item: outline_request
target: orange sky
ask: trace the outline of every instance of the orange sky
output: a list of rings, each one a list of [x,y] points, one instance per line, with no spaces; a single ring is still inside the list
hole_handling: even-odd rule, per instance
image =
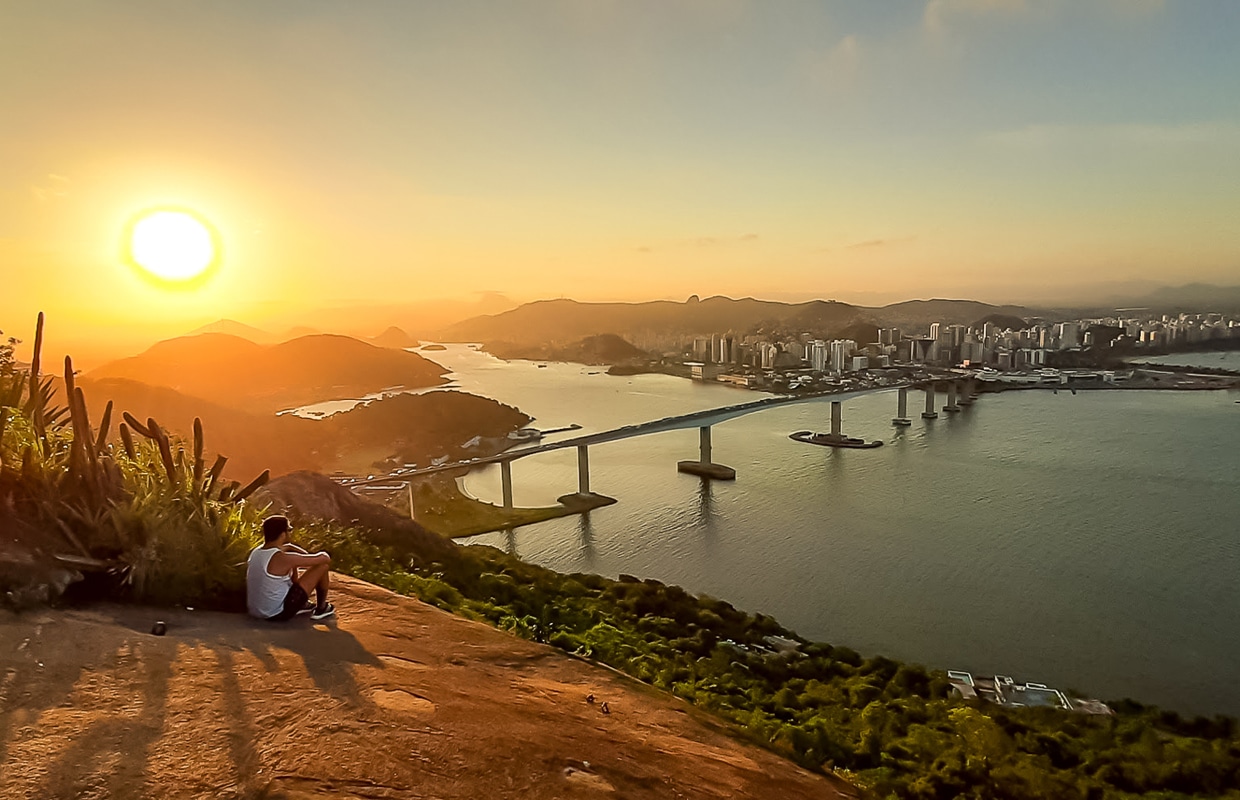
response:
[[[1240,28],[1240,3],[1138,0],[937,0],[883,4],[739,0],[483,3],[224,2],[173,4],[148,2],[9,3],[0,32],[0,329],[26,337],[37,309],[49,311],[53,341],[84,348],[135,343],[188,330],[219,317],[315,325],[314,308],[390,304],[499,291],[513,298],[641,299],[719,294],[882,302],[926,295],[1034,301],[1107,281],[1235,283],[1240,271],[1240,55],[1229,34]],[[135,212],[169,203],[194,209],[216,225],[224,245],[221,267],[204,287],[188,293],[154,287],[122,263],[120,232]]]

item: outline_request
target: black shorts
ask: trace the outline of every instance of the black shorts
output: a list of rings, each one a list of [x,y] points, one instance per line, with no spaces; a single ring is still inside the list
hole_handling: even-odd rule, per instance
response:
[[[305,609],[308,601],[308,594],[300,584],[294,583],[290,588],[283,602],[283,608],[281,612],[268,619],[272,621],[286,621],[295,617],[297,613]]]

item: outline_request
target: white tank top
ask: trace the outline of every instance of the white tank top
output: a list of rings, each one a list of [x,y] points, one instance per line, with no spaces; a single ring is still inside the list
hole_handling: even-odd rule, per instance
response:
[[[271,559],[280,549],[258,546],[250,553],[247,564],[247,599],[248,611],[252,616],[266,620],[282,612],[284,600],[293,582],[288,574],[278,576],[268,573],[268,567]]]

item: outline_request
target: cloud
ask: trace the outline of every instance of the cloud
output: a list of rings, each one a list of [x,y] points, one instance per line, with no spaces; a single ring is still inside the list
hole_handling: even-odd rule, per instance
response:
[[[880,238],[865,240],[845,245],[845,249],[869,249],[895,245],[909,242],[915,239],[915,235],[905,235],[907,236],[884,238]]]
[[[38,184],[30,186],[31,193],[39,202],[52,202],[70,196],[71,182],[68,177],[50,173]]]

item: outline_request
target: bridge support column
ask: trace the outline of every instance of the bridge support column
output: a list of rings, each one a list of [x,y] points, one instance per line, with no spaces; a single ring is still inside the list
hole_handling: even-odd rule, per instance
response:
[[[679,472],[696,475],[707,478],[723,480],[734,480],[736,474],[733,468],[720,464],[713,463],[712,458],[711,430],[710,426],[699,427],[700,454],[699,461],[679,461],[677,467]]]
[[[830,435],[834,438],[839,438],[843,435],[841,434],[842,420],[842,403],[838,401],[831,401],[831,428]]]
[[[958,406],[967,406],[972,405],[976,397],[975,387],[972,378],[966,378],[960,382],[960,390],[957,402]]]
[[[579,495],[587,495],[591,493],[590,488],[588,450],[588,446],[584,445],[578,445],[577,449],[578,453]]]
[[[896,426],[908,426],[912,422],[908,419],[907,412],[908,389],[902,386],[898,391],[898,407],[897,416],[892,420],[892,424]]]
[[[947,402],[943,409],[944,412],[955,413],[961,410],[957,403],[957,397],[958,385],[957,381],[949,381],[947,384]]]
[[[921,415],[923,419],[936,419],[938,415],[935,409],[936,397],[936,385],[932,382],[925,386],[926,404],[925,409]]]
[[[511,461],[506,460],[500,462],[502,485],[503,508],[506,510],[512,510],[514,506],[513,501],[513,490],[511,468]]]

